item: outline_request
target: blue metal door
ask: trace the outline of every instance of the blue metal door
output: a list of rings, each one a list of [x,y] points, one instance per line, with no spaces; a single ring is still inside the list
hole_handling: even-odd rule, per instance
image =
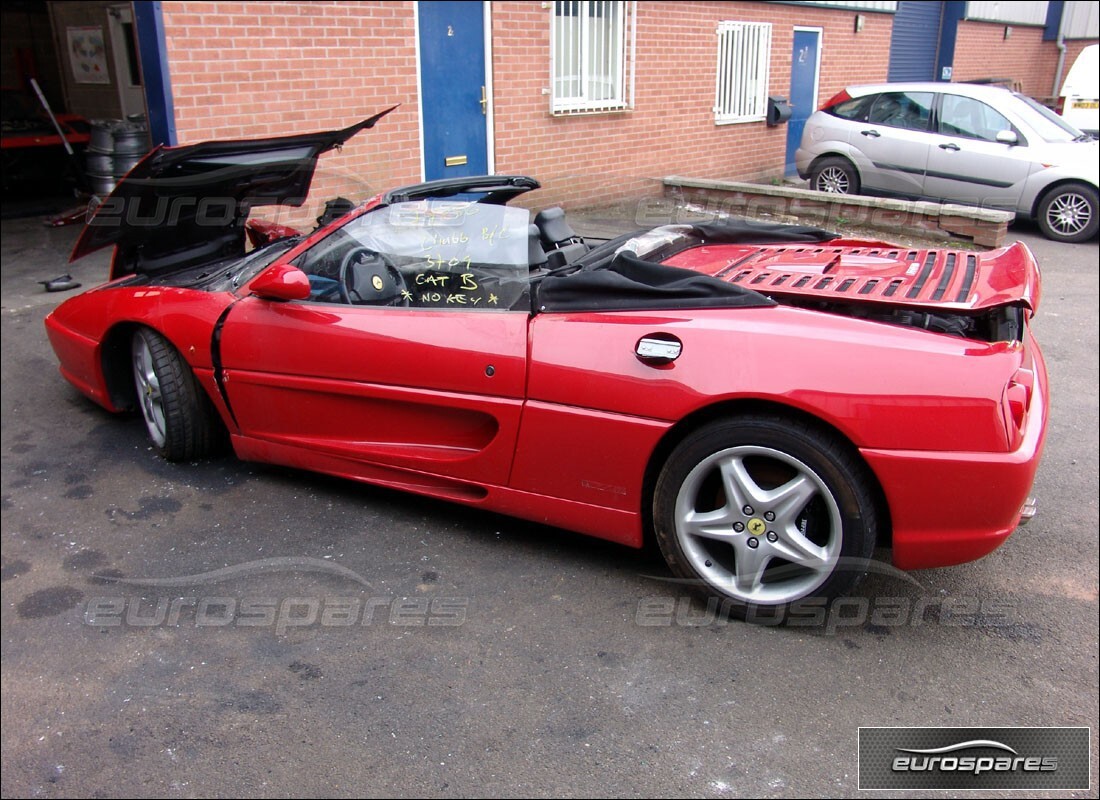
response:
[[[795,174],[795,152],[799,146],[807,119],[817,109],[818,71],[821,37],[821,30],[795,29],[793,36],[790,95],[789,100],[792,107],[791,117],[788,122],[785,167],[787,174]]]
[[[420,1],[418,7],[421,89],[425,180],[487,174],[488,170],[487,135],[487,111],[484,9],[481,0],[463,0],[459,2]]]

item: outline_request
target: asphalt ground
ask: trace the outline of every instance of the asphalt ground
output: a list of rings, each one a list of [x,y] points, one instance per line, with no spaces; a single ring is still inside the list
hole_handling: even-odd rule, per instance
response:
[[[65,293],[46,293],[37,282],[70,272],[88,288],[107,274],[102,255],[66,265],[76,229],[47,229],[38,219],[2,222],[2,570],[2,779],[2,796],[190,797],[195,796],[535,796],[858,797],[857,730],[860,726],[1089,726],[1094,734],[1098,716],[1098,512],[1097,245],[1055,245],[1024,225],[1011,232],[1034,249],[1044,271],[1044,295],[1035,327],[1048,360],[1054,400],[1045,456],[1035,486],[1040,515],[996,552],[974,564],[899,576],[872,573],[849,601],[814,625],[775,628],[728,621],[682,594],[658,557],[550,528],[358,484],[224,458],[179,466],[160,461],[150,449],[140,419],[112,417],[76,393],[60,377],[41,322]],[[621,209],[580,218],[578,227],[603,233],[633,225]],[[1092,789],[1047,796],[1096,796],[1097,741],[1090,739]],[[906,792],[895,796],[974,796],[963,792]]]

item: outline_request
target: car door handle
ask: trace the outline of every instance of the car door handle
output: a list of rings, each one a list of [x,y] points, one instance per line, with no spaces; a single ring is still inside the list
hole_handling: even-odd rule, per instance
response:
[[[656,367],[664,367],[678,359],[683,349],[683,342],[674,335],[660,332],[651,334],[640,339],[635,345],[635,355],[643,364]]]
[[[881,136],[881,135],[877,130],[872,129],[868,130],[860,131],[861,135],[877,138]]]
[[[957,144],[953,143],[946,143],[941,145],[940,143],[939,148],[946,150],[953,151],[959,151],[961,148]]]

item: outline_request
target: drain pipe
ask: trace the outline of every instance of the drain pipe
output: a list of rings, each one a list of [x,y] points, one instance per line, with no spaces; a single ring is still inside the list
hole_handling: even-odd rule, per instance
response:
[[[1058,57],[1053,87],[1051,94],[1056,103],[1061,94],[1061,86],[1067,48],[1064,39],[1064,33],[1065,7],[1063,6],[1061,15],[1059,21],[1058,33],[1056,44],[1059,52]]]

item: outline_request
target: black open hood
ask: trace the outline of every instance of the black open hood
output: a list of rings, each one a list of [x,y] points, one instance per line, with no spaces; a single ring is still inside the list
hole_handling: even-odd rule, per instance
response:
[[[342,130],[251,140],[206,142],[171,148],[157,147],[132,169],[103,202],[86,225],[72,252],[72,261],[111,244],[119,246],[111,278],[133,273],[156,274],[244,254],[244,224],[252,207],[276,205],[300,206],[305,202],[320,154],[339,146],[392,111],[395,106]]]

